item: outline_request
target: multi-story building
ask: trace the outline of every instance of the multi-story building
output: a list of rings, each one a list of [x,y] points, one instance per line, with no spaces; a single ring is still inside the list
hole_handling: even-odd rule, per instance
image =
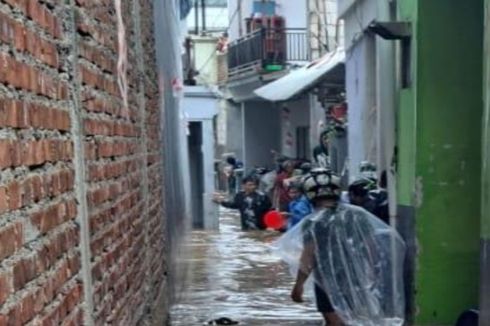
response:
[[[317,145],[319,134],[324,127],[321,122],[324,116],[322,105],[311,91],[316,88],[324,75],[320,74],[307,84],[299,83],[298,89],[291,91],[288,95],[277,98],[264,95],[258,90],[269,83],[274,89],[274,81],[290,83],[282,79],[298,69],[307,67],[312,59],[317,59],[335,45],[336,21],[332,12],[335,8],[330,1],[265,1],[235,0],[229,2],[230,38],[228,56],[228,71],[225,86],[229,101],[224,111],[229,117],[221,119],[228,121],[227,126],[233,124],[237,127],[226,133],[226,143],[225,148],[234,152],[244,161],[247,170],[256,166],[271,166],[273,162],[272,150],[290,157],[311,159],[311,148]]]

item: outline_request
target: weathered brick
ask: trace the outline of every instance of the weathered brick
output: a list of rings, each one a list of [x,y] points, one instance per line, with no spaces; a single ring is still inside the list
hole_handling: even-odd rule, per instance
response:
[[[11,142],[8,140],[0,139],[0,170],[11,166],[12,165],[11,148]],[[1,110],[0,108],[0,112],[1,114]]]
[[[70,250],[75,247],[78,243],[79,239],[79,234],[75,228],[71,227],[71,228],[66,229],[64,233],[55,234],[55,235],[46,240],[42,247],[37,251],[37,269],[39,274],[44,272],[53,266],[60,257],[66,252]]]
[[[83,310],[79,308],[77,308],[71,312],[70,316],[69,316],[63,321],[62,326],[75,326],[82,325],[83,323]]]
[[[35,212],[31,216],[31,223],[37,227],[42,234],[46,233],[65,222],[76,217],[76,212],[74,200],[68,201],[63,201],[57,204],[55,204],[43,210]]]
[[[55,37],[61,37],[61,30],[60,23],[56,17],[42,4],[36,1],[27,1],[27,11],[26,9],[27,16],[37,23],[47,31],[50,34]]]
[[[35,258],[31,257],[24,257],[14,263],[13,270],[13,286],[16,291],[22,289],[25,285],[25,284],[34,279],[37,275],[36,262]]]
[[[9,205],[9,210],[14,210],[18,209],[22,207],[22,191],[19,183],[15,181],[10,183],[9,183],[7,187],[7,193]]]
[[[0,94],[0,129],[7,129],[8,139],[0,139],[0,214],[10,222],[0,227],[0,260],[10,257],[0,270],[0,305],[15,292],[18,301],[8,300],[0,315],[0,324],[21,325],[28,323],[36,325],[79,325],[83,323],[81,284],[74,284],[80,275],[80,230],[74,220],[78,213],[74,190],[75,173],[73,169],[74,147],[70,115],[74,112],[74,95],[79,96],[86,168],[90,219],[90,242],[93,252],[94,297],[96,302],[96,324],[113,324],[130,325],[143,319],[137,306],[153,306],[156,290],[145,293],[148,285],[163,284],[162,263],[146,265],[147,260],[159,261],[164,251],[161,199],[160,170],[161,166],[158,93],[151,19],[142,19],[144,54],[135,54],[135,33],[131,15],[131,3],[122,1],[129,48],[128,57],[129,107],[124,108],[117,83],[117,33],[112,0],[89,1],[76,0],[76,24],[81,36],[78,46],[79,66],[72,67],[72,61],[66,60],[72,53],[71,40],[64,35],[71,35],[70,24],[65,24],[67,6],[63,0],[1,0],[5,5],[0,13],[0,41],[4,46],[0,52],[0,84],[7,90],[8,98]],[[78,94],[71,93],[67,85],[78,75],[84,85]],[[141,0],[142,17],[152,17],[152,2]],[[143,198],[143,181],[145,171],[150,181],[148,198]],[[12,242],[11,225],[20,225],[21,235]],[[147,68],[143,71],[137,70],[139,58],[144,58]],[[143,214],[146,200],[151,208],[151,217]],[[146,96],[146,107],[139,107],[139,95]],[[140,137],[146,137],[148,147],[146,152]],[[143,170],[143,158],[148,160],[148,171]],[[146,118],[141,122],[141,110],[146,110]],[[152,271],[151,277],[146,280],[146,268]],[[146,133],[140,128],[140,123],[146,123]],[[139,94],[140,86],[145,86],[144,93]]]
[[[12,275],[9,273],[5,272],[1,272],[0,275],[0,306],[4,304],[7,299],[13,291],[12,282]],[[2,325],[1,323],[0,321],[0,325]]]
[[[6,187],[2,187],[4,186],[0,187],[0,214],[2,214],[8,211],[9,210],[9,206],[8,201],[7,191]]]
[[[30,0],[3,0],[7,3],[13,7],[19,8],[23,13],[26,13],[27,11],[27,2]]]
[[[40,296],[40,288],[35,288],[23,296],[9,312],[7,316],[8,325],[23,325],[33,319],[35,315],[41,311],[43,307],[43,301],[39,300]]]
[[[9,224],[0,228],[0,260],[1,260],[14,254],[16,251],[22,247],[24,240],[24,236],[22,223],[18,222],[20,223]]]

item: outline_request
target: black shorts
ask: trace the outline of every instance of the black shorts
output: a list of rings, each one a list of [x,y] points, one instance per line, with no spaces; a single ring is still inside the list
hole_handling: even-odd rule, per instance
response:
[[[315,284],[314,288],[316,300],[317,308],[319,312],[324,313],[332,313],[335,311],[326,292],[321,287],[316,284]]]

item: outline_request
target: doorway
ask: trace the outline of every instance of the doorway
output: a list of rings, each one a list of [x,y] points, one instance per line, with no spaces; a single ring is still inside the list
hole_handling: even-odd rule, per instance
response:
[[[192,220],[193,228],[201,229],[204,228],[204,205],[203,201],[204,185],[204,166],[202,149],[203,141],[203,130],[201,122],[190,122],[189,125],[188,146],[191,188],[192,216]]]

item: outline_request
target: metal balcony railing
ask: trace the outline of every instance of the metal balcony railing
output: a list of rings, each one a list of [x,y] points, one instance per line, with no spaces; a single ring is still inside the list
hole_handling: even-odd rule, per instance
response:
[[[289,62],[310,61],[308,46],[308,41],[307,34],[305,29],[281,28],[264,28],[255,31],[229,44],[228,57],[229,76],[252,68],[258,68],[265,72],[270,71],[278,71],[284,69]]]

